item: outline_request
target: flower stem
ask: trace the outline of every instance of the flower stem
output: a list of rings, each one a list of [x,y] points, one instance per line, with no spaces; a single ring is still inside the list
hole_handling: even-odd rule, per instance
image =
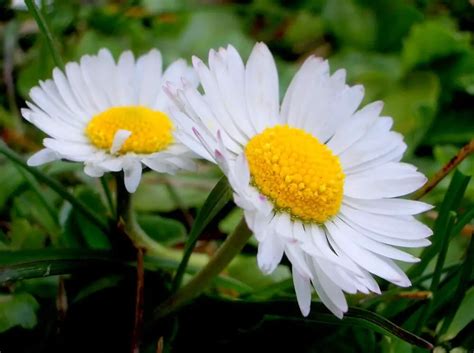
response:
[[[139,353],[140,344],[142,333],[143,322],[144,308],[144,270],[143,249],[137,247],[137,265],[136,274],[137,278],[136,289],[135,312],[134,328],[133,329],[132,336],[131,353]]]
[[[474,139],[469,142],[469,143],[462,147],[454,157],[445,165],[414,195],[413,199],[417,200],[420,199],[427,194],[433,189],[456,167],[465,159],[474,152]]]
[[[139,225],[134,214],[131,194],[126,190],[123,179],[123,174],[120,173],[115,174],[116,180],[116,195],[117,193],[116,206],[117,224],[122,225],[123,229],[132,242],[135,248],[143,248],[147,255],[170,258],[168,249],[163,246],[148,236]],[[175,255],[171,257],[175,260]]]
[[[166,316],[200,294],[207,286],[231,261],[242,249],[252,234],[243,218],[235,229],[228,237],[209,262],[200,272],[185,285],[156,309],[154,313],[154,320],[159,319]]]
[[[40,30],[45,37],[48,48],[52,56],[56,66],[63,70],[64,65],[60,55],[53,36],[47,24],[46,20],[41,12],[33,0],[25,0],[25,3],[29,11],[32,15],[37,23]]]

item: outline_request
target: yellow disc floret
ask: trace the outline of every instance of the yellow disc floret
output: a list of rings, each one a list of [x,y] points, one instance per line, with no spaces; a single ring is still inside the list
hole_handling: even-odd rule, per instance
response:
[[[343,191],[344,174],[339,160],[326,145],[322,144],[313,136],[300,129],[281,124],[267,129],[252,138],[245,147],[245,154],[248,162],[253,185],[264,195],[271,200],[278,212],[288,212],[292,218],[311,223],[322,223],[338,213],[342,201]]]
[[[127,138],[118,152],[118,154],[124,154],[130,152],[141,154],[150,154],[164,149],[173,142],[173,134],[172,136],[173,125],[170,119],[165,113],[140,106],[124,106],[122,107],[112,107],[105,111],[94,116],[86,127],[85,132],[93,144],[97,147],[103,149],[110,150],[112,146],[116,132],[119,130],[126,130],[131,132],[131,135]]]

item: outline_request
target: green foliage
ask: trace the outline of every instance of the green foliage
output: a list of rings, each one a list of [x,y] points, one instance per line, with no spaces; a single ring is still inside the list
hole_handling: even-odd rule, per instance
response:
[[[474,16],[469,1],[339,0],[281,0],[219,1],[169,0],[101,1],[72,1],[44,1],[35,17],[42,19],[39,27],[28,11],[10,9],[0,1],[0,32],[2,79],[0,86],[0,330],[0,351],[24,353],[33,351],[92,352],[124,351],[128,347],[135,302],[136,253],[115,213],[116,186],[110,174],[102,183],[85,176],[79,163],[56,162],[41,168],[29,168],[24,160],[40,147],[43,135],[18,119],[17,111],[38,81],[50,78],[53,67],[107,47],[116,58],[124,50],[132,50],[136,56],[156,47],[161,50],[166,65],[180,56],[189,62],[193,54],[205,59],[210,48],[233,44],[246,59],[255,41],[265,40],[274,54],[279,71],[281,97],[303,59],[312,54],[329,58],[331,72],[344,67],[349,83],[365,85],[364,104],[377,100],[385,102],[383,114],[394,118],[394,129],[403,134],[409,149],[404,157],[431,177],[474,137],[474,51],[473,42]],[[239,352],[243,351],[424,353],[430,342],[436,345],[435,352],[468,353],[474,346],[472,335],[474,304],[474,243],[472,239],[474,190],[471,178],[474,174],[474,156],[469,157],[425,198],[436,208],[420,218],[433,227],[432,245],[418,255],[422,261],[406,267],[413,286],[407,290],[380,281],[382,296],[347,295],[351,309],[343,321],[331,316],[315,296],[310,317],[302,318],[297,308],[289,264],[285,259],[271,276],[262,275],[255,258],[257,242],[252,238],[238,257],[207,287],[206,295],[156,324],[151,314],[166,298],[199,271],[236,227],[244,212],[234,206],[229,186],[217,168],[203,163],[196,172],[167,176],[145,170],[142,181],[132,200],[137,222],[157,250],[155,255],[145,254],[145,325],[141,352],[155,352],[157,339],[164,337],[164,352]],[[59,319],[56,304],[63,288],[68,304],[65,320]],[[13,89],[6,83],[9,73],[13,78]]]
[[[26,329],[30,329],[37,325],[37,319],[36,312],[39,308],[39,304],[34,297],[27,293],[18,293],[14,294],[6,294],[0,295],[0,333],[8,330],[16,326],[20,326]]]

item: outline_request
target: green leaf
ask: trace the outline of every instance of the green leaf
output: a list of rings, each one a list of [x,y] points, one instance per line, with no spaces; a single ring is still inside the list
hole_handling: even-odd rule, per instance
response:
[[[35,327],[37,323],[36,312],[40,306],[34,297],[27,293],[16,293],[14,294],[0,294],[0,332],[4,332],[16,326],[22,327],[26,329],[31,329]]]
[[[443,201],[439,209],[439,215],[435,223],[433,230],[434,235],[431,237],[432,245],[429,247],[424,249],[420,257],[421,261],[412,267],[408,272],[410,277],[416,277],[421,275],[427,267],[430,262],[439,252],[441,247],[443,235],[441,231],[442,229],[446,229],[446,225],[449,219],[450,212],[455,211],[458,207],[469,183],[470,177],[467,176],[456,170],[454,174],[447,192],[446,193]]]
[[[7,202],[10,198],[21,185],[25,181],[21,175],[14,165],[7,163],[2,159],[0,162],[1,173],[0,174],[0,185],[2,186],[0,189],[0,211],[3,210]]]
[[[169,218],[162,217],[157,215],[145,214],[139,214],[137,217],[138,222],[142,229],[152,238],[156,241],[162,244],[169,246],[175,245],[180,242],[184,241],[186,236],[186,229],[182,223],[176,220]]]
[[[82,235],[87,245],[92,249],[108,249],[111,245],[107,235],[98,227],[82,214],[73,209],[73,217],[76,217],[76,221],[79,226],[78,230]],[[99,217],[106,220],[108,212],[105,206],[102,202],[102,199],[97,191],[91,189],[85,186],[79,186],[76,191],[76,197],[81,202]]]
[[[292,19],[284,33],[283,40],[287,46],[291,47],[292,51],[296,53],[304,53],[311,49],[314,44],[320,42],[324,35],[324,25],[321,17],[315,15],[307,11],[299,11]]]
[[[440,86],[438,78],[433,73],[425,72],[419,72],[411,74],[407,79],[402,81],[392,89],[388,91],[383,100],[385,104],[383,113],[393,117],[394,121],[394,130],[403,134],[409,151],[413,151],[417,145],[421,140],[432,123],[437,107],[438,100],[440,92]]]
[[[409,70],[417,66],[431,63],[435,60],[458,54],[464,53],[469,50],[470,34],[457,31],[453,24],[448,21],[432,20],[428,20],[413,26],[411,31],[404,43],[402,54],[402,58],[405,68]]]
[[[365,8],[357,6],[355,2],[351,0],[328,0],[323,10],[322,15],[333,35],[337,38],[341,45],[350,47],[365,48],[371,48],[374,46],[376,39],[377,26],[374,14],[370,8]]]
[[[268,275],[263,274],[258,267],[255,256],[247,256],[241,255],[234,258],[234,259],[227,268],[228,275],[250,286],[255,289],[261,289],[272,284],[285,280],[291,277],[290,271],[287,266],[278,265],[274,272]]]
[[[10,228],[9,237],[11,240],[9,244],[9,249],[13,250],[26,249],[39,249],[44,247],[46,242],[47,236],[44,232],[39,229],[34,227],[25,219],[16,219],[11,223]]]
[[[243,210],[237,207],[230,212],[220,221],[218,225],[219,231],[220,231],[225,234],[230,234],[236,227],[242,218],[243,216]]]
[[[360,84],[364,85],[365,92],[364,99],[364,103],[368,103],[385,97],[388,91],[397,85],[402,76],[402,69],[400,59],[397,55],[389,54],[383,54],[365,51],[361,51],[352,49],[343,49],[331,57],[330,63],[333,70],[341,68],[347,70],[347,74],[348,82]]]
[[[383,51],[399,51],[402,46],[402,42],[403,40],[409,32],[413,24],[423,20],[423,13],[411,4],[404,1],[396,0],[379,0],[375,2],[369,2],[376,14],[377,24],[377,49]]]
[[[41,172],[39,169],[30,167],[13,151],[5,144],[0,141],[0,153],[4,155],[15,164],[19,166],[32,175],[39,181],[46,185],[56,192],[80,212],[86,216],[89,220],[97,225],[101,229],[106,232],[108,231],[107,222],[100,218],[85,205],[66,190],[60,183]]]
[[[454,339],[470,322],[474,321],[474,286],[467,291],[463,300],[458,307],[455,315],[445,334],[440,337],[440,341],[448,341]]]
[[[27,190],[20,195],[14,198],[13,202],[13,206],[10,214],[12,218],[25,218],[34,225],[36,225],[40,228],[43,228],[46,233],[48,233],[53,243],[56,243],[56,241],[60,232],[58,224],[56,220],[57,215],[53,215],[52,212],[54,209],[46,208],[43,201],[47,200],[48,204],[58,200],[55,198],[55,194],[53,195],[49,192],[43,191],[40,198],[37,191]]]
[[[186,242],[182,260],[179,266],[173,281],[172,289],[175,291],[180,287],[184,273],[197,241],[202,232],[209,223],[222,209],[232,198],[232,193],[226,177],[222,177],[212,190],[197,215]]]
[[[186,57],[193,55],[200,57],[206,57],[210,48],[215,48],[224,47],[230,44],[237,48],[244,57],[248,55],[254,43],[253,40],[249,39],[244,33],[241,22],[241,18],[236,14],[222,9],[209,9],[205,11],[193,11],[187,24],[181,32],[179,36],[170,38],[161,38],[160,43],[160,48],[164,50],[167,58]],[[225,31],[215,31],[219,28],[225,28]]]
[[[472,109],[460,109],[440,111],[422,142],[430,145],[443,144],[461,144],[468,143],[474,135],[474,122]],[[469,173],[471,176],[472,170]]]
[[[134,208],[140,212],[170,212],[179,209],[179,205],[174,197],[170,193],[168,188],[164,183],[170,181],[164,180],[153,173],[146,173],[138,189],[134,195]],[[179,199],[183,201],[183,206],[187,208],[200,207],[205,201],[212,186],[216,182],[214,178],[207,180],[205,178],[197,179],[192,179],[182,176],[175,176],[172,181],[175,183],[173,185]]]

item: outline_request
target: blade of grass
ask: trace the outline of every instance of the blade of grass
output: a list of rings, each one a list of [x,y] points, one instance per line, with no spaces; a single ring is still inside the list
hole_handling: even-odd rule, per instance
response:
[[[376,295],[372,297],[368,297],[367,299],[362,299],[361,303],[366,307],[369,307],[375,305],[395,296],[400,292],[406,290],[406,288],[400,287],[395,287],[391,289],[386,291],[385,291],[380,295]],[[432,278],[435,272],[432,272],[425,275],[421,276],[417,278],[412,281],[412,288],[418,287],[425,281]],[[458,263],[443,268],[442,271],[443,274],[451,271],[458,271],[461,265]]]
[[[43,277],[75,272],[87,269],[109,268],[118,266],[122,262],[109,253],[100,251],[63,249],[40,249],[42,250],[19,251],[0,251],[0,283],[17,280],[31,278]]]
[[[208,305],[213,310],[225,312],[229,315],[245,315],[246,311],[254,315],[263,315],[263,321],[274,320],[287,320],[293,323],[318,324],[318,323],[366,328],[384,335],[399,338],[411,344],[422,348],[429,349],[433,348],[432,344],[397,325],[385,318],[368,310],[352,307],[351,306],[342,320],[329,313],[324,304],[320,302],[313,302],[309,316],[305,318],[301,316],[300,312],[295,304],[294,300],[250,301],[234,300],[211,297],[207,297],[199,300],[193,305],[200,306]]]
[[[136,266],[134,262],[128,262],[118,257],[110,251],[82,249],[60,249],[48,248],[50,249],[7,251],[0,251],[0,283],[25,279],[74,273],[79,271],[92,269],[96,272],[98,269],[111,270]],[[149,271],[164,270],[175,271],[180,263],[170,259],[164,259],[148,256],[144,256],[144,268]],[[236,279],[224,275],[220,275],[214,279],[216,285],[237,291],[240,293],[251,291],[250,287]],[[186,270],[187,273],[194,274],[198,272],[200,268],[189,266]]]
[[[430,291],[432,292],[432,297],[423,308],[418,320],[416,328],[416,332],[421,332],[429,318],[433,309],[433,305],[434,301],[438,295],[438,289],[441,277],[442,271],[445,261],[449,244],[449,236],[452,229],[455,217],[455,213],[451,211],[448,216],[447,221],[444,223],[442,228],[438,230],[441,238],[440,250],[438,256],[430,287]]]
[[[471,222],[474,218],[474,207],[471,207],[470,209],[461,215],[461,216],[456,223],[453,228],[452,235],[454,236],[459,234],[467,224]]]
[[[451,324],[458,308],[463,299],[465,294],[470,287],[470,280],[473,272],[474,266],[474,239],[471,237],[469,245],[466,251],[466,257],[462,266],[461,271],[459,282],[455,292],[451,300],[449,305],[450,307],[439,332],[438,335],[440,337],[447,331]]]
[[[432,349],[433,345],[419,336],[413,334],[408,331],[381,317],[375,316],[368,316],[366,311],[363,316],[359,316],[359,312],[354,311],[355,308],[351,308],[342,321],[330,314],[319,314],[313,318],[309,319],[293,317],[290,318],[286,317],[270,315],[264,318],[265,321],[283,320],[293,324],[295,323],[314,324],[325,324],[342,326],[359,327],[371,330],[378,333],[391,337],[398,338],[406,342],[421,348],[428,349]]]
[[[22,158],[9,148],[0,140],[0,153],[2,154],[17,165],[35,177],[39,181],[43,183],[49,187],[70,203],[76,210],[80,212],[93,223],[106,233],[108,232],[108,225],[87,207],[64,188],[60,183],[44,174],[38,169],[29,167],[22,159]]]
[[[64,65],[60,55],[57,47],[56,42],[48,25],[43,15],[33,0],[25,0],[25,3],[29,11],[32,15],[37,23],[40,30],[44,36],[49,50],[54,61],[57,67],[63,70]]]
[[[232,196],[232,193],[230,189],[226,178],[222,177],[210,193],[204,204],[198,213],[190,232],[185,245],[183,257],[173,280],[172,287],[172,291],[175,292],[180,286],[190,257],[201,233],[209,223],[230,200]]]
[[[420,257],[421,261],[410,269],[407,274],[411,278],[420,276],[425,270],[432,259],[439,253],[443,239],[440,230],[445,228],[450,212],[451,211],[455,211],[458,207],[468,185],[470,180],[470,177],[463,174],[456,169],[447,191],[439,210],[439,215],[436,221],[433,229],[434,233],[433,237],[431,238],[432,244],[430,247],[424,249]]]

